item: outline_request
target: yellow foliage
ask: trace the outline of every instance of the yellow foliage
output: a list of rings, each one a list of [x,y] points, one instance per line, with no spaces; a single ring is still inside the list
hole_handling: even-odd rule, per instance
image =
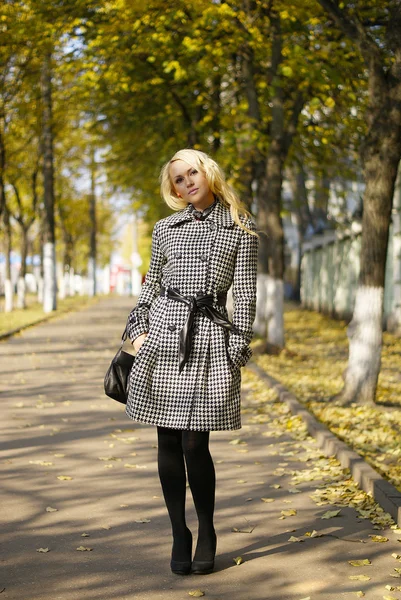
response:
[[[334,396],[341,391],[343,384],[342,375],[346,368],[348,356],[348,346],[345,323],[331,319],[319,313],[297,309],[289,309],[285,315],[287,347],[278,356],[264,355],[257,355],[257,348],[261,341],[254,341],[255,356],[254,360],[271,375],[285,385],[321,421],[339,437],[361,454],[372,466],[401,490],[401,339],[388,333],[384,334],[382,357],[382,364],[377,391],[377,404],[369,406],[354,404],[346,408],[336,405]],[[393,408],[387,409],[387,404]]]

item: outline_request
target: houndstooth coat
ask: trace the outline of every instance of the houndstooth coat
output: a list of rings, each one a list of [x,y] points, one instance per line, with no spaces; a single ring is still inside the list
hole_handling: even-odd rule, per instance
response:
[[[240,401],[241,367],[245,365],[252,353],[249,346],[253,333],[252,328],[256,305],[256,281],[258,238],[243,230],[233,221],[229,210],[218,200],[213,210],[203,221],[195,219],[190,205],[185,209],[157,222],[153,230],[151,262],[137,304],[128,317],[128,335],[132,341],[146,331],[148,335],[137,353],[130,375],[126,413],[132,420],[171,428],[193,430],[232,430],[241,428]],[[183,295],[193,296],[199,291],[216,296],[229,290],[231,284],[234,303],[232,321],[239,333],[226,330],[212,322],[201,313],[196,312],[191,353],[183,371],[179,373],[179,333],[188,315],[188,306],[160,294],[160,287],[174,287]],[[253,221],[245,220],[246,227],[254,229]],[[227,317],[227,308],[218,305],[218,309]]]

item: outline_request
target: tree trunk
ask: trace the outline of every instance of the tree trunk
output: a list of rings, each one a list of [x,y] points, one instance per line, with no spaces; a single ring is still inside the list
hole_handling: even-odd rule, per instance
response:
[[[28,230],[24,227],[21,226],[21,267],[18,279],[17,286],[17,307],[21,309],[26,309],[26,280],[25,282],[26,270],[27,255],[28,247]]]
[[[56,293],[57,289],[56,280],[55,237],[54,204],[54,164],[53,141],[52,106],[52,84],[51,61],[51,55],[49,52],[44,59],[43,63],[42,78],[42,118],[43,158],[44,215],[43,224],[43,233],[44,237],[43,252],[43,308],[45,313],[56,310]]]
[[[6,154],[4,141],[3,130],[2,132],[4,118],[0,115],[0,218],[5,208],[5,189],[4,176],[6,161]]]
[[[95,153],[94,148],[91,148],[91,163],[90,167],[91,183],[91,190],[89,198],[89,214],[91,227],[90,234],[90,252],[88,266],[89,290],[89,296],[96,296],[97,291],[96,286],[96,274],[97,252],[97,230],[96,207],[96,170]]]
[[[5,243],[5,312],[11,312],[13,309],[13,288],[12,283],[11,262],[12,240],[12,233],[10,219],[10,215],[8,208],[6,204],[4,204],[3,211],[3,215],[4,221],[6,242]]]
[[[396,176],[401,153],[400,124],[398,129],[392,126],[389,116],[389,106],[382,104],[377,110],[374,122],[363,152],[366,188],[364,196],[361,249],[361,269],[353,317],[348,329],[349,345],[349,361],[345,376],[345,386],[338,398],[341,403],[356,401],[364,403],[374,401],[381,362],[383,305],[386,261],[390,223]]]
[[[301,295],[301,271],[302,247],[306,231],[309,227],[313,227],[312,215],[310,211],[306,186],[306,176],[302,163],[296,163],[289,169],[290,177],[289,176],[293,199],[293,210],[296,217],[298,240],[298,246],[295,259],[293,265],[295,272],[294,288],[292,296],[292,300],[300,301]]]
[[[393,274],[394,290],[392,311],[388,320],[387,327],[389,331],[397,335],[401,335],[401,162],[398,171],[398,178],[394,200],[394,205],[392,217],[393,231]]]

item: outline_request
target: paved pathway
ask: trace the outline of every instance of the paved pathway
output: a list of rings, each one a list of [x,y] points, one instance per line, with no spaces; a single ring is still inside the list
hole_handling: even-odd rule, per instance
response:
[[[343,506],[337,518],[321,519],[327,510],[340,510],[324,501],[349,497],[363,503],[335,461],[322,457],[313,440],[304,434],[298,418],[291,418],[285,406],[272,400],[272,395],[249,369],[244,370],[244,426],[241,431],[212,433],[212,451],[216,461],[218,484],[216,522],[219,541],[215,572],[208,576],[176,577],[169,572],[170,530],[156,472],[155,429],[129,421],[122,406],[103,395],[103,376],[117,345],[130,305],[129,299],[105,299],[88,309],[48,322],[0,344],[2,415],[2,490],[1,507],[2,533],[0,593],[3,600],[185,600],[190,590],[203,589],[206,598],[217,600],[333,600],[358,598],[356,592],[364,591],[366,599],[401,598],[401,592],[384,587],[401,585],[401,579],[391,577],[401,565],[392,555],[401,552],[401,532],[378,531],[352,507]],[[369,558],[370,566],[352,567],[347,561]],[[196,521],[189,495],[188,500],[189,523],[194,531]],[[383,543],[374,542],[371,536],[379,534],[390,539]],[[357,575],[369,576],[369,581],[348,579]],[[237,556],[245,561],[238,566],[233,562]],[[304,541],[289,541],[292,536]],[[78,552],[78,547],[93,548]],[[322,504],[317,503],[316,489]]]

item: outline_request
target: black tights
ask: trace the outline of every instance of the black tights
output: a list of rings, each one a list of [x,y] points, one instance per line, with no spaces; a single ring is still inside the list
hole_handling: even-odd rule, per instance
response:
[[[215,496],[215,473],[213,461],[209,451],[209,432],[180,430],[158,427],[158,463],[159,475],[168,512],[170,517],[174,542],[173,547],[173,558],[178,561],[187,559],[188,553],[188,541],[190,533],[186,525],[185,512],[186,478],[185,465],[199,523],[198,538],[194,560],[210,560],[214,557],[215,547],[215,533],[213,523],[213,519]]]

